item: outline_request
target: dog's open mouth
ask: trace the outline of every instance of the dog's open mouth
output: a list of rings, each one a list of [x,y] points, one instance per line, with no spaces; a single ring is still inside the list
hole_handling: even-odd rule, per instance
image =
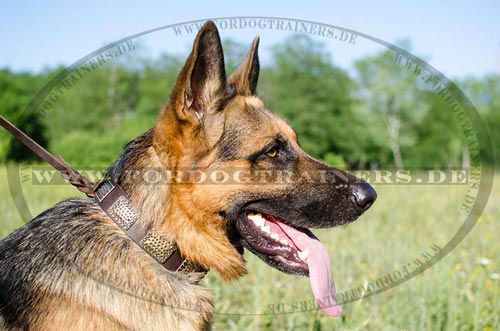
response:
[[[337,316],[342,310],[337,301],[335,286],[332,276],[330,259],[327,250],[314,234],[310,230],[302,228],[296,228],[289,225],[269,214],[252,211],[245,211],[238,220],[236,224],[237,229],[242,237],[242,244],[268,264],[286,273],[309,276],[313,294],[321,309],[330,316]]]

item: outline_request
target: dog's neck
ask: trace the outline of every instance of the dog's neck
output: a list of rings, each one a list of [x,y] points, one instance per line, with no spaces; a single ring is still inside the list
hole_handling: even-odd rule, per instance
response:
[[[126,232],[133,240],[139,243],[141,247],[167,269],[184,273],[197,272],[205,272],[209,269],[182,257],[176,244],[176,239],[169,230],[169,224],[167,214],[169,207],[169,194],[170,186],[165,177],[165,170],[152,146],[152,132],[148,131],[128,144],[120,158],[106,171],[106,176],[125,193],[127,201],[125,208],[127,213],[137,215],[138,219],[134,221],[133,230]],[[123,228],[119,220],[108,212],[112,219]],[[139,237],[138,241],[136,232],[140,233]]]

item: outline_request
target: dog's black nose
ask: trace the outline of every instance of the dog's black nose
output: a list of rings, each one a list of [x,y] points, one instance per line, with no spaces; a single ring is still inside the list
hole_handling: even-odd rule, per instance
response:
[[[364,210],[367,210],[373,203],[377,199],[377,194],[371,185],[365,182],[357,183],[353,184],[352,191],[355,203]]]

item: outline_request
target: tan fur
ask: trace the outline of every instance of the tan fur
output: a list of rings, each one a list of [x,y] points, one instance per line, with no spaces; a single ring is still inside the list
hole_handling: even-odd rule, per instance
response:
[[[246,270],[241,256],[227,238],[224,221],[217,213],[228,205],[228,198],[236,192],[253,189],[247,185],[221,185],[215,190],[209,185],[201,185],[184,183],[184,185],[174,185],[171,189],[163,204],[170,212],[163,217],[155,219],[166,219],[161,230],[174,235],[181,250],[191,260],[218,271],[225,280],[232,280],[245,274]],[[218,116],[215,123],[210,123],[211,127],[223,127],[233,121],[237,122],[242,131],[247,130],[253,132],[252,143],[242,148],[242,152],[249,154],[268,144],[270,138],[279,133],[296,142],[295,132],[286,123],[265,109],[262,101],[254,96],[237,96],[229,102],[222,115]],[[189,169],[195,166],[202,167],[209,171],[211,167],[219,167],[225,169],[241,169],[249,166],[248,162],[242,161],[236,163],[214,164],[215,159],[214,155],[209,153],[195,164],[193,162],[197,155],[203,154],[213,146],[202,133],[189,137],[176,135],[168,137],[167,132],[172,134],[173,130],[167,127],[175,122],[171,121],[167,115],[173,113],[166,110],[164,115],[159,118],[155,131],[155,140],[163,142],[155,144],[160,162],[172,170]],[[211,137],[211,141],[217,141],[220,137]],[[166,143],[174,140],[175,144]],[[175,155],[183,155],[177,159]],[[165,150],[166,145],[172,146]],[[253,118],[247,120],[246,116]],[[177,142],[183,140],[183,144]]]
[[[131,246],[132,252],[122,258],[116,258],[117,251],[112,252],[108,251],[109,247],[104,247],[102,252],[94,252],[98,256],[104,256],[109,260],[107,269],[102,269],[103,274],[85,271],[67,274],[60,278],[47,280],[46,284],[51,284],[51,293],[67,293],[68,286],[78,291],[72,291],[71,296],[55,294],[41,297],[44,310],[43,318],[36,323],[37,327],[29,330],[37,331],[99,330],[200,330],[205,320],[210,320],[213,313],[213,305],[210,293],[196,284],[201,275],[192,275],[193,282],[189,283],[172,277],[162,269],[157,262],[148,256],[138,246]],[[111,221],[103,214],[96,214],[95,219],[100,218],[105,224]],[[189,295],[183,297],[182,293]],[[115,226],[110,224],[110,229]]]

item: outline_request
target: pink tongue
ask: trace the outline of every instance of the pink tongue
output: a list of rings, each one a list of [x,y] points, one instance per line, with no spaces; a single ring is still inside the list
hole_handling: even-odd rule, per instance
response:
[[[334,317],[341,313],[342,307],[337,302],[336,291],[332,275],[330,259],[327,251],[325,247],[313,233],[308,230],[304,232],[298,230],[283,223],[279,222],[278,224],[281,228],[301,251],[309,250],[309,254],[307,260],[312,291],[316,301],[324,312],[329,315]]]

